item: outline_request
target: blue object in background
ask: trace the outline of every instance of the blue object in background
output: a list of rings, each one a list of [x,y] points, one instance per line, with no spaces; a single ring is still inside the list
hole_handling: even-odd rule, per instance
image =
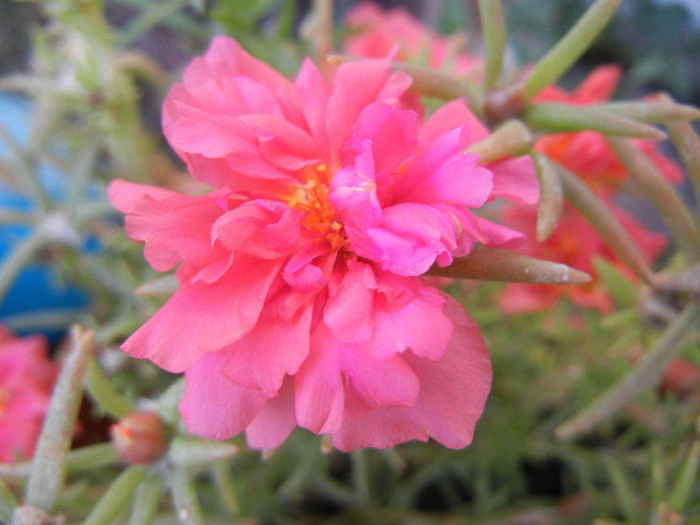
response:
[[[38,332],[46,334],[52,342],[56,342],[72,322],[76,320],[89,304],[89,295],[77,286],[59,284],[55,269],[49,264],[34,262],[24,268],[0,304],[0,322],[20,335]],[[27,100],[13,94],[0,93],[0,121],[18,143],[25,143],[28,137],[31,115],[31,106]],[[31,226],[23,224],[5,224],[0,224],[0,265],[4,262],[19,243],[31,233]],[[66,198],[67,191],[66,177],[49,166],[43,165],[39,167],[40,181],[50,199],[56,202]],[[30,212],[37,209],[36,203],[30,198],[15,191],[4,181],[0,180],[0,211],[7,210]],[[0,140],[0,158],[8,156],[9,151],[7,145]]]

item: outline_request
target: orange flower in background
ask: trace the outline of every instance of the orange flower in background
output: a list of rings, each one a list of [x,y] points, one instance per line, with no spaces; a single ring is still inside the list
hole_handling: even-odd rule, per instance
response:
[[[594,131],[576,132],[547,134],[536,142],[535,149],[568,169],[580,177],[596,191],[608,194],[626,180],[628,173],[602,134]],[[621,67],[614,65],[596,67],[574,91],[568,92],[557,86],[553,85],[546,88],[534,98],[534,102],[551,102],[583,106],[609,101],[616,90],[622,73]],[[676,183],[682,179],[682,171],[673,161],[658,150],[657,143],[651,140],[633,139],[642,154],[648,157],[661,171],[669,181]]]
[[[537,213],[536,207],[511,206],[504,211],[504,224],[517,225],[527,234],[527,241],[519,250],[522,254],[565,264],[594,276],[593,282],[583,286],[561,286],[509,283],[505,288],[499,300],[500,307],[507,314],[543,310],[554,307],[563,296],[568,296],[573,303],[583,308],[596,308],[603,314],[611,313],[613,306],[611,297],[596,277],[594,259],[599,258],[611,264],[631,281],[636,281],[636,276],[621,262],[604,242],[592,226],[572,205],[565,203],[558,227],[545,242],[537,242],[534,235]],[[647,230],[643,225],[626,213],[609,204],[618,220],[636,242],[647,262],[651,263],[665,247],[667,241],[665,235]]]
[[[52,390],[59,366],[49,360],[47,339],[41,334],[18,338],[0,324],[0,462],[6,463],[21,459],[28,459],[32,457],[44,419],[49,407]]]

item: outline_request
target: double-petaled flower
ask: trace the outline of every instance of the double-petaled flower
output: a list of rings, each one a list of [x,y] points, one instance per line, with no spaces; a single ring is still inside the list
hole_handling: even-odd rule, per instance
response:
[[[165,101],[163,121],[165,135],[194,178],[214,188],[207,194],[191,196],[156,187],[114,181],[109,192],[113,204],[126,214],[127,235],[145,243],[145,257],[157,271],[175,268],[180,288],[162,308],[126,341],[122,348],[134,357],[150,359],[168,371],[185,373],[187,387],[179,407],[189,430],[215,439],[227,438],[244,431],[252,448],[278,447],[296,425],[331,436],[336,448],[387,447],[412,439],[434,439],[454,449],[468,445],[490,389],[491,371],[487,350],[476,326],[455,299],[426,283],[421,276],[434,264],[448,266],[454,258],[468,254],[476,244],[506,246],[521,240],[521,234],[480,217],[471,211],[497,196],[528,203],[538,199],[537,183],[528,159],[511,159],[486,167],[464,149],[487,134],[461,100],[445,105],[426,120],[403,97],[412,80],[407,75],[391,72],[387,61],[365,61],[342,64],[327,81],[308,60],[293,83],[243,51],[235,41],[218,36],[204,57],[194,59]]]

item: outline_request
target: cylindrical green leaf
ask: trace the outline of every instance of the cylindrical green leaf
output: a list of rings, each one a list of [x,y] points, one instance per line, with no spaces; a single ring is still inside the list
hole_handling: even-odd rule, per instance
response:
[[[700,234],[688,209],[658,168],[629,141],[621,138],[607,137],[609,142],[625,166],[631,177],[645,196],[652,204],[664,220],[671,234],[681,250],[685,252],[691,262],[700,259]]]
[[[112,523],[124,510],[127,505],[131,500],[137,486],[144,478],[147,472],[145,467],[137,466],[130,466],[119,475],[102,496],[85,520],[83,525],[103,525]]]
[[[158,510],[163,493],[164,482],[163,477],[160,473],[154,473],[145,478],[137,488],[128,525],[149,525],[153,523]]]
[[[571,419],[559,426],[555,431],[556,435],[561,439],[568,439],[580,436],[592,430],[596,425],[616,413],[645,389],[656,383],[667,365],[678,353],[697,327],[700,320],[700,313],[697,306],[690,302],[684,309],[666,329],[654,346],[637,362],[632,370],[616,385],[604,393],[590,405]]]
[[[569,69],[587,49],[604,28],[612,17],[622,0],[597,0],[557,44],[541,59],[537,63],[526,81],[525,90],[526,99],[530,99],[545,87],[557,81],[563,73]]]
[[[619,463],[612,456],[605,456],[605,462],[606,468],[612,482],[613,486],[627,523],[640,523],[636,502],[635,492],[630,481],[629,476],[624,473]]]
[[[317,25],[315,33],[315,40],[317,62],[323,70],[327,64],[327,58],[332,51],[333,45],[333,4],[332,0],[313,0],[313,7]]]
[[[574,132],[586,130],[597,131],[608,135],[650,139],[655,140],[662,140],[666,138],[665,134],[654,126],[611,113],[606,113],[595,108],[555,103],[542,103],[529,106],[525,113],[525,121],[534,128],[549,132]]]
[[[566,198],[578,209],[597,231],[606,243],[625,264],[641,279],[651,285],[653,279],[653,274],[636,245],[608,207],[581,181],[577,177],[561,166],[557,165],[560,178]]]
[[[668,131],[669,136],[685,167],[688,177],[692,184],[694,189],[696,199],[696,203],[700,203],[700,138],[691,124],[687,122],[666,122],[665,125]],[[662,100],[668,102],[673,100],[670,97],[663,95]]]
[[[86,389],[92,398],[101,409],[116,419],[120,419],[133,410],[133,404],[125,398],[114,388],[109,380],[102,372],[94,356],[89,362],[84,381]]]
[[[239,448],[235,445],[224,441],[214,441],[195,437],[177,436],[172,441],[168,451],[168,457],[173,464],[183,467],[193,467],[202,466],[215,461],[233,456],[239,452]]]
[[[506,44],[506,33],[504,17],[500,0],[479,0],[478,4],[482,30],[484,40],[485,60],[484,91],[491,89],[497,84],[501,73],[503,60]]]
[[[110,465],[116,465],[119,461],[114,446],[111,442],[106,442],[82,447],[74,449],[68,452],[65,465],[67,472],[96,469]]]
[[[71,445],[75,425],[82,398],[82,380],[94,348],[94,332],[75,324],[71,330],[71,351],[63,365],[55,386],[49,410],[45,419],[33,459],[26,495],[26,504],[51,511],[57,499],[65,478],[66,455]]]
[[[695,441],[692,446],[682,470],[678,478],[668,501],[669,508],[672,512],[683,513],[691,495],[694,490],[698,472],[700,465],[700,442]]]
[[[172,497],[179,524],[185,525],[203,525],[205,523],[195,487],[189,474],[185,468],[176,468],[169,478]]]
[[[538,204],[536,230],[536,238],[538,242],[542,242],[548,238],[556,228],[560,217],[563,205],[563,189],[555,166],[544,156],[538,153],[533,150],[531,153],[538,177],[540,189],[540,198]]]
[[[450,266],[442,267],[435,265],[428,270],[428,275],[456,278],[510,282],[547,284],[582,284],[590,282],[591,278],[588,274],[559,263],[532,258],[507,250],[480,248],[472,251],[469,255],[454,260]]]
[[[605,113],[613,113],[619,116],[634,120],[639,122],[656,123],[660,123],[672,121],[687,121],[700,119],[700,109],[694,107],[689,105],[678,104],[673,102],[669,99],[656,102],[642,101],[619,101],[595,104],[586,107]]]
[[[533,143],[533,138],[529,129],[520,120],[509,120],[503,124],[483,139],[469,146],[466,150],[466,152],[477,154],[480,158],[480,164],[484,164],[490,162],[509,157],[522,155],[528,153]]]
[[[405,73],[412,77],[413,81],[409,89],[412,92],[442,100],[451,100],[466,97],[470,102],[471,107],[475,97],[471,96],[466,83],[447,73],[437,70],[406,63],[395,62],[391,64],[393,71]]]

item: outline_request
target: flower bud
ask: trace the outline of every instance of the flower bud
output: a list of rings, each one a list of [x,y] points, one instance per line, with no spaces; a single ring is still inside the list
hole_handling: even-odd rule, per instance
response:
[[[110,435],[118,456],[121,460],[131,465],[151,463],[161,457],[166,449],[166,441],[164,433],[164,428],[157,414],[152,412],[135,410],[126,415],[117,423],[111,426]]]

